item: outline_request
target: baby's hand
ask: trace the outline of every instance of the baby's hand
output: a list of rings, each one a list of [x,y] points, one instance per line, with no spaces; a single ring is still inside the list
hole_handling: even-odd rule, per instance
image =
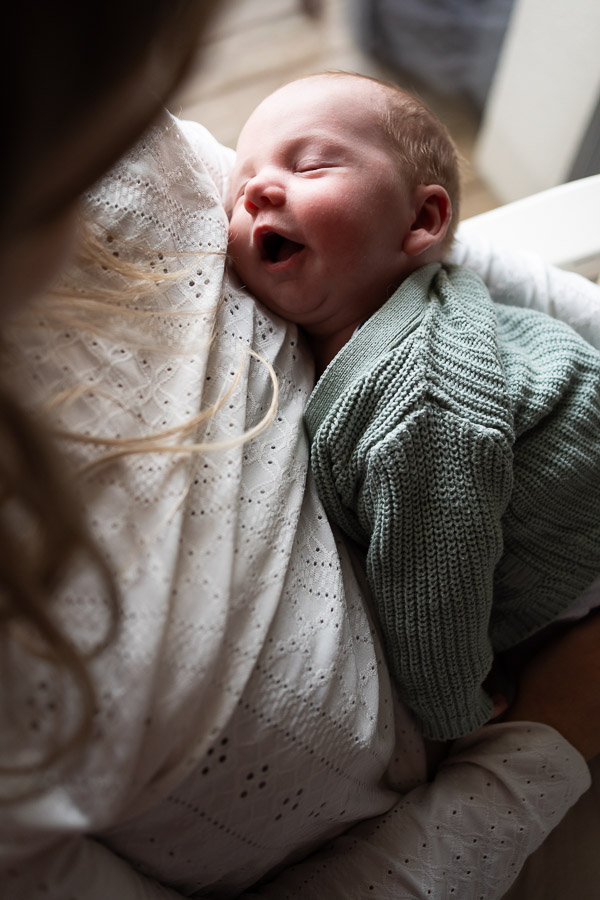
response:
[[[493,704],[493,708],[491,717],[489,721],[493,722],[505,712],[509,706],[512,687],[507,681],[506,677],[501,667],[496,660],[483,685],[484,690],[487,692]]]
[[[600,612],[594,612],[547,644],[526,666],[521,675],[516,701],[512,704],[505,717],[505,721],[535,721],[547,724],[555,728],[589,760],[600,752],[600,625]]]
[[[506,697],[498,693],[493,693],[491,697],[493,705],[492,715],[489,722],[492,722],[502,715],[507,710],[509,705]]]

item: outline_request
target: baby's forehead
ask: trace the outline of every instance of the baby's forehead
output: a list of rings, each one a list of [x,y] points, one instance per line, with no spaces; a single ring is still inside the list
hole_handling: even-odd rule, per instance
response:
[[[300,104],[335,103],[336,107],[352,110],[354,116],[364,116],[386,105],[389,100],[389,91],[385,85],[373,79],[349,73],[334,72],[307,76],[288,83],[269,96],[277,98],[284,104],[291,103]]]
[[[238,153],[248,153],[259,136],[261,142],[277,142],[290,128],[300,124],[301,129],[297,133],[302,134],[312,129],[324,137],[328,135],[335,136],[365,127],[381,128],[381,113],[385,111],[389,103],[384,85],[372,80],[342,73],[308,76],[288,83],[267,96],[250,115],[240,133],[237,144]]]

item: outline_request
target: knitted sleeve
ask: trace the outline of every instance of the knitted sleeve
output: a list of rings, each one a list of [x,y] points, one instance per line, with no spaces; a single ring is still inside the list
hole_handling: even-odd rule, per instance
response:
[[[600,354],[565,325],[533,311],[498,307],[500,347],[508,384],[513,400],[515,438],[513,468],[515,486],[504,520],[504,553],[495,575],[494,608],[490,624],[490,635],[496,652],[509,648],[562,613],[600,574]]]
[[[452,412],[430,406],[423,409],[372,453],[360,505],[360,517],[372,526],[366,566],[383,630],[389,663],[404,699],[419,717],[425,736],[438,740],[451,739],[474,730],[490,718],[492,703],[481,686],[492,664],[492,650],[488,635],[494,568],[502,552],[501,520],[512,486],[511,454],[503,434],[471,424]]]
[[[499,347],[496,311],[480,280],[466,270],[436,271],[424,274],[425,297],[417,327],[396,329],[399,338],[382,353],[378,351],[411,301],[408,282],[342,352],[317,387],[309,404],[308,423],[313,434],[312,467],[325,508],[349,535],[367,548],[367,567],[390,664],[405,700],[417,714],[426,737],[452,739],[473,730],[489,719],[493,705],[481,686],[493,662],[488,630],[492,602],[493,572],[503,551],[502,521],[513,487],[513,414]],[[364,355],[370,364],[327,405],[333,378],[360,367]]]

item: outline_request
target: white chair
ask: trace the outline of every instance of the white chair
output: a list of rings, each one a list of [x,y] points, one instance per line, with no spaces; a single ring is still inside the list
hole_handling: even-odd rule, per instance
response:
[[[545,261],[561,268],[579,273],[595,281],[600,278],[600,174],[563,184],[463,221],[459,227],[462,237],[483,237],[498,246],[535,253]]]

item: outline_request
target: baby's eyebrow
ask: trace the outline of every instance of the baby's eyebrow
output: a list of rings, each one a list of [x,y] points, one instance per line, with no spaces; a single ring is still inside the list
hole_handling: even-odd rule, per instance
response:
[[[302,151],[305,147],[316,146],[319,150],[334,151],[340,151],[348,149],[347,143],[343,141],[336,135],[328,131],[321,129],[320,129],[300,135],[290,140],[290,149]]]

